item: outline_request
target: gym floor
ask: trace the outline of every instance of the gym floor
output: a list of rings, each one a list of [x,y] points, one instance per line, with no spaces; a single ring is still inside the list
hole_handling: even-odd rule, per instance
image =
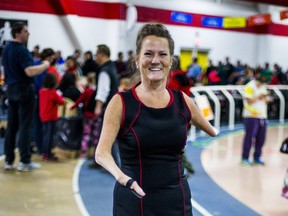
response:
[[[245,216],[263,215],[268,216],[288,216],[288,200],[280,196],[286,170],[288,166],[288,156],[279,152],[280,145],[288,133],[288,123],[280,125],[274,124],[269,125],[266,141],[263,150],[263,157],[267,166],[240,167],[240,159],[243,135],[243,129],[240,127],[233,131],[224,131],[216,138],[198,137],[196,141],[187,143],[186,152],[195,169],[195,174],[188,178],[192,193],[193,212],[194,216],[202,215]],[[113,189],[115,181],[113,177],[103,169],[88,169],[88,161],[80,159],[63,160],[59,162],[42,162],[39,155],[33,155],[33,161],[42,163],[42,168],[31,172],[5,171],[0,169],[0,215],[10,216],[44,216],[48,215],[63,216],[78,216],[82,215],[101,216],[112,216],[112,204]],[[3,167],[4,156],[0,156],[0,166]],[[3,138],[0,142],[0,155],[3,148]]]

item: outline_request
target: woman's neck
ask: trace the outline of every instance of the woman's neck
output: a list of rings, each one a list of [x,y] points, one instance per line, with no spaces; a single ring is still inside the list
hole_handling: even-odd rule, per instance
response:
[[[154,84],[149,84],[139,83],[141,84],[136,87],[136,93],[140,100],[147,106],[157,108],[161,108],[166,107],[169,103],[170,99],[170,95],[167,89],[166,90],[166,85],[153,83]]]

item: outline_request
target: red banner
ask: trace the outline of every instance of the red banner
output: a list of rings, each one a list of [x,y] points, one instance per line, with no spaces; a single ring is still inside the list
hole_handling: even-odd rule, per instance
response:
[[[283,10],[285,11],[281,11],[280,14],[280,19],[282,20],[288,18],[288,10]]]
[[[247,25],[249,26],[266,25],[271,23],[272,22],[271,19],[271,15],[269,14],[258,14],[260,15],[251,16],[247,18]]]

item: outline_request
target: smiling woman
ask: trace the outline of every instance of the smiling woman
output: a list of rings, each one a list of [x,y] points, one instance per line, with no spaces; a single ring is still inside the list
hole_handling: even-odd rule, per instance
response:
[[[138,67],[140,67],[140,71],[143,71],[142,75],[142,79],[147,79],[151,82],[156,81],[161,81],[166,83],[167,79],[167,76],[170,70],[172,62],[172,57],[169,52],[169,49],[168,42],[166,39],[154,36],[148,36],[143,40],[142,45],[142,49],[136,60]]]
[[[157,23],[147,23],[139,30],[136,43],[136,54],[135,63],[142,80],[130,90],[116,94],[110,102],[105,113],[103,127],[99,143],[96,152],[96,161],[111,173],[117,181],[114,191],[114,201],[113,216],[120,216],[124,215],[131,216],[154,215],[177,216],[181,215],[188,216],[192,215],[191,197],[190,190],[184,171],[182,157],[187,138],[187,131],[191,122],[211,136],[216,135],[212,127],[201,114],[191,98],[180,91],[173,91],[166,88],[167,78],[173,60],[174,42],[169,32],[164,25]],[[111,154],[111,148],[116,138],[118,143],[121,157],[121,169],[117,166]]]

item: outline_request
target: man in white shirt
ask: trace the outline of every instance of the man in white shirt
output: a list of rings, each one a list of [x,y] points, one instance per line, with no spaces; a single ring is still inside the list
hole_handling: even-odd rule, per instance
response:
[[[109,47],[103,44],[97,46],[96,57],[96,62],[99,66],[99,71],[96,78],[97,85],[96,92],[96,103],[94,112],[98,118],[99,127],[97,126],[96,130],[100,138],[100,135],[102,127],[102,121],[106,107],[111,99],[118,90],[119,83],[117,75],[117,70],[114,64],[110,59],[110,51]],[[94,163],[88,164],[93,168],[98,167],[95,161],[92,162]]]
[[[118,85],[117,70],[114,64],[110,59],[110,49],[105,45],[99,45],[97,46],[96,57],[96,62],[99,66],[99,71],[98,75],[96,79],[97,83],[96,103],[95,110],[95,114],[98,116],[103,116],[104,114],[105,109],[108,103],[116,92],[118,91]]]
[[[265,71],[263,71],[255,76],[255,79],[246,84],[244,88],[243,95],[243,102],[244,106],[243,115],[243,119],[245,130],[245,134],[243,142],[242,158],[241,165],[244,166],[248,166],[252,165],[252,164],[249,160],[250,151],[253,143],[255,149],[253,157],[253,165],[265,165],[262,159],[261,160],[262,148],[265,142],[267,123],[266,121],[267,117],[267,112],[268,94],[266,86],[266,83],[270,82],[272,74]]]

